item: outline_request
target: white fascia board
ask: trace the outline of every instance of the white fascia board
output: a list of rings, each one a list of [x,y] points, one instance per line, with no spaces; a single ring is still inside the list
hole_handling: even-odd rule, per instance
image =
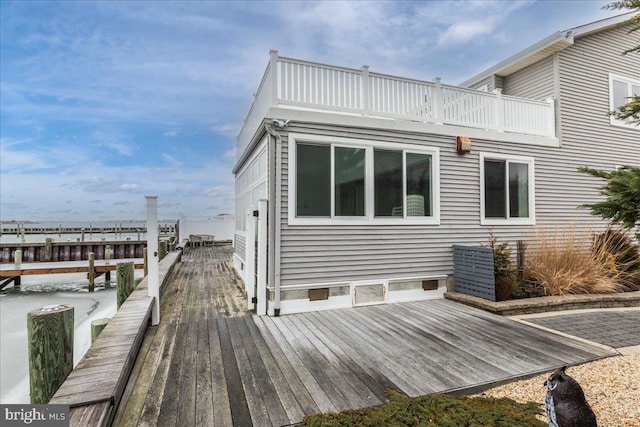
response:
[[[459,84],[462,87],[468,87],[479,81],[492,75],[506,76],[542,59],[556,51],[561,50],[573,44],[575,38],[584,36],[623,24],[634,16],[638,12],[630,12],[608,18],[559,32],[557,32],[484,71]]]
[[[524,50],[510,57],[488,69],[459,84],[458,86],[465,87],[469,87],[475,83],[492,75],[507,75],[519,70],[555,52],[563,49],[573,43],[573,37],[572,33],[566,32],[557,32],[538,42]]]
[[[597,21],[570,29],[565,32],[571,31],[574,37],[580,37],[608,29],[609,28],[614,27],[618,25],[623,24],[629,20],[638,13],[633,11],[619,15]]]
[[[324,124],[331,124],[341,126],[349,126],[403,132],[443,135],[452,137],[461,136],[491,141],[551,147],[559,147],[559,140],[555,137],[528,135],[509,132],[500,132],[468,127],[449,125],[439,125],[431,123],[416,122],[405,120],[370,117],[325,111],[311,111],[292,108],[272,107],[269,111],[268,116],[302,122]]]

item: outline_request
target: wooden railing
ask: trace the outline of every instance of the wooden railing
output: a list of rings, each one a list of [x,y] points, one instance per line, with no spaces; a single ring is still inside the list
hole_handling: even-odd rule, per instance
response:
[[[407,79],[370,72],[367,65],[358,70],[281,57],[272,50],[270,60],[253,103],[238,137],[237,156],[241,155],[271,106],[289,106],[348,113],[368,116],[392,118],[429,123],[479,128],[501,132],[510,132],[555,137],[553,100],[539,101],[501,95],[500,90],[485,92],[441,84],[439,77],[432,82]]]

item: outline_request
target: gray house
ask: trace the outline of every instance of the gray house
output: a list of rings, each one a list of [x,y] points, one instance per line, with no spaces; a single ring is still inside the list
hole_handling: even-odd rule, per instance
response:
[[[238,139],[238,161],[233,171],[236,177],[236,222],[234,263],[259,314],[282,314],[323,309],[436,298],[441,298],[453,269],[452,245],[487,242],[490,231],[501,241],[513,242],[530,236],[541,225],[568,225],[576,223],[596,229],[604,224],[578,205],[599,200],[597,179],[577,172],[579,166],[611,169],[624,164],[640,165],[640,129],[612,119],[608,113],[633,93],[640,94],[640,55],[620,53],[640,42],[628,34],[630,13],[557,33],[463,83],[460,87],[375,73],[366,68],[352,69],[285,58],[272,51],[270,61]]]

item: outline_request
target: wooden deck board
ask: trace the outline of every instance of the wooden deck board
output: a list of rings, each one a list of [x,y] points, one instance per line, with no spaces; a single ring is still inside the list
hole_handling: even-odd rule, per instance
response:
[[[213,416],[213,425],[224,426],[232,424],[232,417],[223,362],[222,355],[222,350],[217,327],[217,311],[213,301],[214,289],[213,282],[208,282],[206,295],[210,297],[209,301],[211,302],[207,307],[210,367],[212,394]]]
[[[302,383],[309,393],[321,412],[337,411],[337,407],[334,404],[332,399],[326,394],[325,390],[320,383],[326,384],[326,379],[323,374],[317,376],[312,373],[298,356],[293,347],[282,334],[271,318],[262,317],[262,324],[266,326],[274,340],[281,349],[283,354],[287,359],[292,367],[295,375],[299,377]],[[330,384],[328,387],[333,388]]]
[[[230,248],[203,247],[188,250],[169,283],[162,291],[162,322],[154,334],[147,334],[150,351],[142,358],[138,384],[130,395],[143,395],[123,406],[127,413],[115,419],[122,425],[234,425],[279,426],[299,423],[305,414],[380,404],[385,399],[387,390],[394,389],[409,395],[449,391],[480,385],[607,356],[610,352],[582,342],[576,342],[450,301],[440,300],[385,305],[290,315],[277,318],[259,317],[244,311],[246,305],[241,284],[230,265]],[[91,367],[100,379],[107,372]],[[104,352],[120,347],[119,343],[99,350]],[[132,328],[136,317],[132,315],[128,320]]]
[[[279,399],[288,419],[289,423],[302,419],[305,413],[298,401],[303,396],[296,396],[290,386],[280,369],[271,352],[269,351],[268,346],[263,336],[259,331],[252,320],[252,316],[243,316],[247,329],[251,335],[254,342],[255,351],[257,351],[273,386],[275,395]],[[307,411],[309,414],[317,412],[317,406],[316,408]]]
[[[196,425],[209,426],[214,425],[214,420],[213,393],[211,371],[211,362],[209,338],[208,313],[209,299],[205,298],[201,302],[197,319],[198,325],[196,354],[197,358],[196,373],[197,373],[196,392],[196,414],[195,419]],[[205,289],[204,276],[200,276],[198,282],[198,295],[205,295]]]
[[[257,389],[261,395],[263,400],[271,422],[269,425],[286,425],[290,422],[280,399],[262,358],[257,348],[256,343],[247,326],[243,317],[237,317],[232,319],[235,327],[242,339],[242,345],[245,350],[246,356],[257,385]]]
[[[255,329],[266,345],[265,347],[261,347],[261,352],[270,354],[275,364],[276,372],[279,372],[285,380],[289,388],[293,394],[297,403],[299,404],[303,415],[316,413],[321,411],[306,387],[298,373],[294,369],[282,349],[264,324],[262,319],[256,316],[251,316],[251,321]],[[270,357],[262,355],[264,361]],[[287,398],[280,395],[283,400]]]

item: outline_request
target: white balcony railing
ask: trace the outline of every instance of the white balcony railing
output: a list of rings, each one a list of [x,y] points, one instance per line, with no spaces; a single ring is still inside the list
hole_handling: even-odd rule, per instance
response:
[[[510,132],[550,137],[555,136],[553,100],[539,101],[502,95],[500,91],[486,92],[444,85],[437,79],[433,82],[420,81],[373,73],[365,66],[359,70],[333,66],[281,57],[275,51],[271,51],[271,58],[253,103],[238,137],[238,156],[241,155],[271,106],[286,106],[406,120],[429,123],[479,128],[501,132]]]

